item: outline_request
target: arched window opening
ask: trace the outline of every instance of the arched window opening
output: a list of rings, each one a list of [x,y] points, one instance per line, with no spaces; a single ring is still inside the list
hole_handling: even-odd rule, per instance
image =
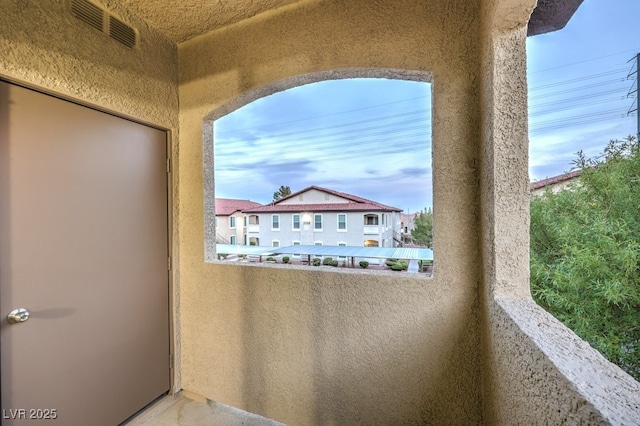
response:
[[[226,114],[218,112],[209,124],[205,124],[205,141],[210,130],[213,146],[209,154],[205,146],[205,169],[209,158],[211,170],[205,170],[205,199],[214,181],[216,197],[258,202],[241,211],[249,219],[244,240],[259,247],[261,241],[269,244],[276,236],[281,249],[292,247],[291,255],[322,240],[323,251],[339,248],[333,258],[344,258],[345,247],[416,248],[431,250],[432,242],[414,237],[416,219],[420,213],[432,209],[431,124],[431,88],[426,73],[423,80],[418,82],[413,74],[411,80],[372,78],[329,80],[299,86],[258,99]],[[216,249],[207,243],[207,252]],[[428,260],[434,260],[431,251]]]

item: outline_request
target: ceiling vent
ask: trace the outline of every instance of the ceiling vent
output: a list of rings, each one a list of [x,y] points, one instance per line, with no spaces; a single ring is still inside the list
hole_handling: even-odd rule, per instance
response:
[[[137,44],[137,33],[134,28],[112,15],[100,7],[86,0],[70,0],[71,12],[74,16],[92,27],[104,33],[115,40],[130,48],[134,48]]]

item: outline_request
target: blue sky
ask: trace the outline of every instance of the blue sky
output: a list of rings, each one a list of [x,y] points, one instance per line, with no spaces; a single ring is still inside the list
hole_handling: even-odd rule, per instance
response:
[[[310,185],[318,185],[367,198],[413,212],[432,205],[431,164],[430,86],[426,83],[377,79],[327,81],[298,87],[263,98],[217,120],[214,127],[216,192],[217,197],[249,199],[263,203],[270,202],[274,191],[284,184],[296,191]],[[538,180],[568,171],[577,151],[582,149],[589,155],[596,155],[609,140],[636,133],[636,118],[625,116],[634,99],[625,97],[634,82],[626,78],[633,65],[629,60],[640,52],[640,34],[637,24],[640,13],[640,0],[585,0],[564,30],[529,38],[527,43],[530,108],[530,180]]]
[[[530,175],[532,180],[538,180],[557,175],[569,170],[578,150],[583,150],[589,157],[599,154],[610,139],[621,139],[628,135],[637,133],[635,116],[627,116],[627,112],[633,105],[633,99],[626,96],[633,85],[633,79],[626,79],[630,71],[634,71],[635,55],[640,53],[640,28],[637,23],[640,16],[640,0],[585,0],[564,29],[558,31],[529,38],[527,43],[528,57],[530,151]]]

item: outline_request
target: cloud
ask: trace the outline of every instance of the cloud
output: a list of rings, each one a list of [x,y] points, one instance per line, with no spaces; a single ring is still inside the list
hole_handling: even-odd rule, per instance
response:
[[[381,174],[381,171],[378,169],[369,168],[365,168],[364,172],[368,175],[370,175],[377,176]]]
[[[431,174],[431,169],[428,167],[409,167],[400,170],[398,174],[403,177],[416,178],[420,178],[432,175]]]

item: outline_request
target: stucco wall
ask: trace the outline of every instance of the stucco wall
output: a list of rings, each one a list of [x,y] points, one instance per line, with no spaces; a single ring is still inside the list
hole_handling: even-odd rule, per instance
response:
[[[130,49],[78,20],[69,13],[67,0],[2,0],[0,7],[0,78],[25,85],[161,128],[171,130],[173,162],[177,165],[178,94],[177,79],[177,47],[138,20],[119,9],[111,9],[116,15],[138,29],[141,42],[138,48]],[[178,194],[177,179],[173,179],[172,193],[175,197],[172,212],[173,222],[176,222],[178,211]],[[179,302],[177,274],[174,274],[173,305],[177,308]],[[175,382],[179,383],[179,368],[174,368]],[[174,256],[179,248],[173,244]],[[174,226],[174,240],[178,228]]]
[[[481,200],[483,277],[482,281],[483,417],[484,424],[640,424],[640,385],[618,367],[612,364],[536,304],[530,295],[529,282],[529,196],[527,114],[526,52],[526,23],[535,1],[494,0],[483,3],[482,65],[483,69],[482,89],[483,109],[481,164]]]
[[[171,129],[177,127],[177,49],[170,42],[124,11],[116,9],[111,11],[140,31],[140,46],[134,49],[130,49],[89,26],[70,14],[67,1],[59,0],[3,0],[0,24],[0,76],[31,85],[58,95],[62,95],[155,125]]]
[[[488,309],[491,326],[489,332],[490,344],[485,355],[487,362],[484,372],[491,386],[483,401],[485,424],[510,425],[517,419],[517,424],[538,424],[635,425],[640,424],[640,384],[620,368],[608,361],[604,357],[534,302],[523,298],[499,297],[489,303]]]
[[[180,224],[182,307],[183,387],[198,394],[291,424],[478,424],[481,416],[477,289],[479,268],[476,212],[478,189],[476,149],[478,118],[477,57],[478,3],[460,0],[383,2],[330,0],[306,1],[180,44],[181,220]],[[243,267],[204,262],[205,224],[203,220],[203,175],[208,188],[212,188],[211,120],[261,96],[311,81],[358,76],[433,80],[433,142],[436,275],[434,279],[367,273],[326,272],[261,266]]]
[[[290,423],[381,424],[556,424],[566,422],[640,424],[640,386],[534,304],[528,291],[528,197],[524,28],[534,0],[435,1],[405,0],[394,2],[309,0],[175,46],[111,2],[113,12],[140,30],[141,46],[132,51],[71,17],[63,0],[3,0],[0,16],[0,76],[172,130],[174,199],[175,271],[179,271],[184,292],[175,287],[174,301],[183,325],[175,331],[175,340],[185,346],[176,366],[177,386],[211,398]],[[211,189],[210,170],[203,169],[203,161],[211,161],[211,120],[259,97],[305,82],[364,75],[428,80],[433,75],[433,142],[436,275],[433,279],[388,273],[379,275],[358,271],[344,272],[205,262],[207,237],[204,220],[203,181]],[[180,58],[180,117],[178,113],[178,51]],[[181,156],[177,157],[179,125]]]

